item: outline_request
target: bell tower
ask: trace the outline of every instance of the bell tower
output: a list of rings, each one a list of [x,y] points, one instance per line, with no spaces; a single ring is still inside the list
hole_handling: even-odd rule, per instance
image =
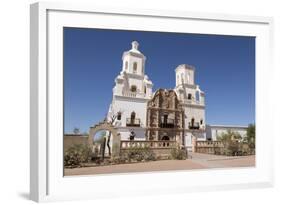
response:
[[[195,68],[192,66],[184,64],[182,64],[177,67],[175,71],[176,73],[176,87],[180,86],[181,85],[194,85],[195,72]]]
[[[146,58],[138,49],[139,45],[140,44],[136,41],[131,42],[132,46],[130,50],[124,52],[122,58],[123,62],[122,71],[126,72],[126,73],[138,75],[143,76],[145,73],[145,62]]]

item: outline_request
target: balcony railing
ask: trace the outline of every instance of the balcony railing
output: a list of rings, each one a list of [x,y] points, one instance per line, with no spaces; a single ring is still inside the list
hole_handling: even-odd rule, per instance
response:
[[[128,91],[124,91],[122,92],[123,96],[128,97],[136,98],[141,97],[145,97],[145,93],[136,92]]]
[[[176,146],[176,141],[157,141],[141,140],[135,141],[137,140],[132,141],[128,140],[122,140],[121,143],[121,149],[138,148],[150,147],[151,148],[172,148]]]
[[[196,146],[199,147],[224,147],[223,143],[220,141],[196,141]]]
[[[126,118],[126,126],[131,127],[140,127],[140,119],[138,118]]]
[[[159,125],[159,127],[164,128],[174,128],[175,127],[175,123],[174,119],[167,119],[167,121],[163,121],[163,119]]]
[[[191,124],[193,123],[189,123],[188,127],[190,128],[188,129],[200,129],[200,125],[199,122],[194,122],[196,123]]]

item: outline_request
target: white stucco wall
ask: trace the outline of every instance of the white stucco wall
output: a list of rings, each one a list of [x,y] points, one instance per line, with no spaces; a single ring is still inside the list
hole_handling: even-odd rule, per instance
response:
[[[118,132],[119,132],[121,136],[121,140],[129,140],[130,136],[130,132],[133,131],[134,131],[135,135],[135,139],[133,140],[144,140],[146,139],[145,134],[145,128],[133,127],[127,127],[125,128],[118,128]]]
[[[131,117],[131,113],[134,112],[136,113],[135,118],[139,118],[140,119],[141,127],[145,127],[146,125],[146,114],[147,104],[147,100],[143,99],[134,98],[130,98],[118,96],[115,96],[114,102],[112,105],[113,110],[117,113],[118,112],[120,111],[122,113],[121,118],[121,126],[124,127],[126,126],[126,118],[130,118]]]
[[[192,145],[192,136],[190,132],[186,132],[185,135],[185,147],[190,151],[191,151]]]
[[[207,127],[206,125],[206,130],[207,138],[214,140],[214,141],[217,140],[217,137],[224,133],[225,133],[229,130],[233,131],[234,132],[238,132],[241,136],[243,138],[247,136],[247,126],[226,126],[222,125],[218,126],[214,125],[208,125]]]
[[[193,117],[196,123],[199,122],[200,125],[200,121],[202,118],[203,122],[202,126],[205,126],[205,107],[186,106],[185,107],[185,126],[187,130],[188,128],[188,126],[191,121],[191,120]]]
[[[195,73],[193,68],[189,68],[188,65],[186,65],[182,64],[184,65],[180,65],[176,68],[175,72],[176,70],[176,86],[180,85],[183,81],[184,84],[188,84],[192,85],[196,82],[194,81]]]
[[[144,59],[138,57],[127,55],[125,57],[124,55],[123,62],[123,70],[130,73],[134,73],[139,75],[143,75],[145,71],[144,70]],[[137,69],[135,73],[133,69],[133,64],[136,63],[137,63]],[[126,62],[128,62],[128,66],[126,70]]]
[[[137,92],[145,93],[144,92],[144,79],[142,78],[143,79],[135,78],[128,78],[129,82],[129,87],[131,88],[132,85],[135,85],[137,88]]]

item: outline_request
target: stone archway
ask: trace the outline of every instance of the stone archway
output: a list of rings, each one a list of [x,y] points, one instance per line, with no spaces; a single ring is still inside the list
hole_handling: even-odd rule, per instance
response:
[[[88,139],[88,143],[91,147],[93,144],[93,137],[98,131],[103,130],[107,130],[111,132],[112,138],[112,145],[111,150],[112,155],[110,156],[119,156],[120,152],[120,134],[118,133],[116,128],[111,124],[107,122],[99,122],[101,123],[94,125],[96,126],[90,127]]]

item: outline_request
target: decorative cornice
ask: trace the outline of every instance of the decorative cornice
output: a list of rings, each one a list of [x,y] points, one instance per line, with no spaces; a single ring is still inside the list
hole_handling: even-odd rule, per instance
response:
[[[132,127],[118,126],[120,127],[116,126],[115,128],[119,130],[117,131],[128,131],[132,130],[139,131],[145,131],[146,129],[146,127]]]
[[[134,102],[147,102],[151,99],[149,98],[144,98],[134,97],[130,97],[119,95],[114,95],[115,99],[127,101]]]
[[[181,64],[180,66],[179,64],[175,70],[176,71],[179,69],[184,69],[195,70],[195,67],[191,65],[185,64]]]
[[[196,89],[196,86],[198,86],[194,84],[190,84],[184,83],[185,84],[180,84],[176,86],[176,89],[179,89],[180,87],[187,88],[185,87],[189,88]]]
[[[237,129],[247,129],[248,127],[249,126],[241,125],[207,125],[208,127],[213,128],[221,128],[232,129],[230,128],[234,129],[232,128]]]
[[[193,107],[200,108],[204,109],[205,107],[205,105],[191,104],[182,104],[183,107]]]
[[[140,80],[144,80],[144,75],[137,74],[131,73],[126,72],[126,75],[130,78],[139,79]]]
[[[135,56],[133,57],[143,58],[141,59],[146,60],[146,57],[141,53],[137,53],[130,51],[125,51],[123,54],[122,59],[124,59],[124,56],[126,55]]]
[[[173,112],[182,112],[183,110],[181,108],[177,109],[166,108],[156,107],[149,107],[148,105],[147,109],[154,110],[163,110]]]

